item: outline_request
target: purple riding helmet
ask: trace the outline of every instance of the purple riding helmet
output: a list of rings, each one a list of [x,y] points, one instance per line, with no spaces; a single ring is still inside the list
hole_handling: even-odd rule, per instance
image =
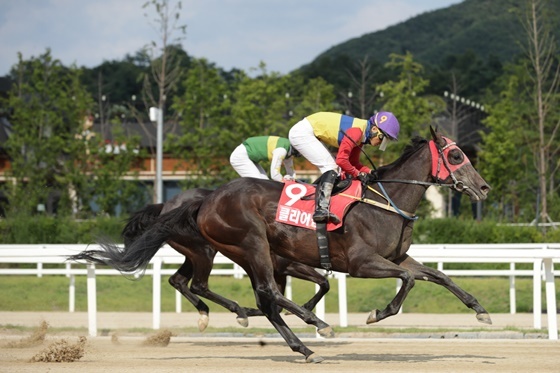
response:
[[[389,140],[398,140],[398,135],[400,130],[400,126],[398,121],[394,114],[390,112],[379,112],[369,119],[370,121],[378,127],[381,132],[385,135],[382,142],[379,147],[380,151],[385,151]]]
[[[373,123],[386,135],[387,135],[393,140],[398,140],[398,135],[400,130],[400,126],[398,121],[394,114],[390,112],[379,112],[371,118]]]

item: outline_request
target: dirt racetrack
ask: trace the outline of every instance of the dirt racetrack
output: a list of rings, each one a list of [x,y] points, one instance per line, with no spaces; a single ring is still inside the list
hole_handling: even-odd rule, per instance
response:
[[[100,336],[88,337],[82,358],[74,362],[58,363],[30,362],[30,359],[56,341],[63,339],[75,344],[81,334],[87,337],[87,314],[60,312],[52,313],[0,312],[0,372],[117,372],[121,373],[162,372],[283,372],[294,371],[420,373],[489,372],[495,373],[530,372],[560,372],[560,341],[547,339],[547,333],[531,333],[532,314],[505,314],[493,315],[494,325],[483,327],[482,332],[471,332],[473,326],[479,327],[475,317],[469,314],[441,315],[400,314],[379,323],[379,327],[399,326],[420,328],[439,326],[455,332],[426,334],[395,334],[341,333],[331,339],[317,339],[308,333],[299,336],[307,346],[326,360],[319,364],[308,364],[302,355],[292,351],[279,336],[259,334],[243,328],[249,334],[227,333],[181,333],[172,337],[166,347],[144,345],[148,336],[158,332],[149,329],[152,321],[151,314],[117,313],[99,313]],[[31,332],[1,326],[8,325],[31,328],[39,325],[40,320],[46,320],[56,331],[46,333],[46,340],[40,346],[15,348],[7,346],[9,342],[19,341]],[[162,316],[162,330],[176,331],[181,326],[195,323],[198,317],[195,313],[169,313]],[[210,324],[218,327],[236,325],[234,314],[224,313],[212,315]],[[349,314],[349,325],[363,325],[367,314]],[[133,327],[147,328],[148,332],[120,333],[121,328]],[[265,318],[251,319],[251,326],[256,327],[269,325]],[[335,315],[327,314],[326,319],[340,333]],[[290,324],[298,324],[298,319],[286,317]],[[374,326],[364,326],[364,331],[376,330]]]
[[[28,360],[45,346],[29,348],[0,348],[0,372],[135,372],[284,372],[290,371],[353,372],[428,372],[432,373],[469,372],[511,373],[516,372],[558,372],[560,362],[558,355],[560,348],[558,341],[542,340],[487,340],[473,339],[469,340],[421,339],[358,339],[304,340],[310,348],[326,359],[320,364],[306,364],[303,356],[293,352],[280,339],[236,338],[173,338],[166,347],[145,346],[141,337],[119,338],[118,345],[111,341],[111,337],[88,338],[84,357],[73,363],[36,363]],[[77,337],[69,337],[69,342],[73,342]]]
[[[76,343],[80,335],[87,336],[87,314],[62,312],[0,312],[0,372],[117,372],[121,373],[162,372],[275,372],[406,372],[420,373],[457,372],[560,372],[560,341],[547,339],[546,329],[534,334],[532,314],[493,314],[493,326],[485,325],[477,333],[471,330],[481,327],[472,314],[443,315],[400,314],[372,326],[364,326],[367,314],[349,314],[349,325],[363,326],[364,333],[345,333],[338,327],[336,315],[327,314],[326,319],[339,334],[334,339],[316,339],[309,333],[299,335],[306,345],[326,360],[319,364],[308,364],[302,355],[292,351],[278,335],[258,334],[235,324],[235,315],[228,313],[212,314],[210,325],[218,327],[233,326],[246,333],[177,333],[165,347],[145,345],[146,339],[158,332],[152,329],[152,315],[148,313],[98,313],[99,337],[87,337],[83,358],[73,362],[57,363],[30,362],[30,359],[56,341],[65,340],[70,344]],[[40,346],[12,348],[8,343],[19,341],[39,325],[41,320],[46,320],[53,329],[46,332],[46,340]],[[160,330],[179,331],[181,326],[196,325],[197,313],[164,313]],[[444,327],[447,332],[422,334],[370,333],[380,327],[400,327],[412,328]],[[251,318],[250,325],[256,328],[270,325],[265,318]],[[301,324],[298,318],[284,317],[291,326]],[[143,328],[144,332],[131,331],[130,327]]]

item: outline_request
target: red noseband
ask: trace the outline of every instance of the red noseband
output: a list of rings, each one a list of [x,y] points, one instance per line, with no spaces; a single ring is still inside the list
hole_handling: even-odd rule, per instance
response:
[[[443,181],[447,179],[454,172],[458,170],[465,165],[471,163],[467,156],[463,152],[463,160],[460,164],[454,165],[449,164],[447,157],[449,152],[453,149],[458,149],[462,152],[458,146],[448,138],[443,137],[441,138],[445,139],[447,144],[442,148],[438,147],[432,139],[429,143],[432,159],[432,175],[436,180]]]

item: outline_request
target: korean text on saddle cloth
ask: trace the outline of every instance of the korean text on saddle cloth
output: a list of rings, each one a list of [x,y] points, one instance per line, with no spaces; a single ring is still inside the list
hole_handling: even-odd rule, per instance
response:
[[[292,181],[286,181],[278,205],[276,217],[276,221],[287,224],[313,230],[317,229],[313,219],[313,215],[315,207],[315,185],[300,183]],[[357,201],[344,195],[336,195],[331,198],[331,203],[330,210],[342,218],[349,205]],[[343,194],[354,196],[360,196],[362,190],[360,182],[356,181]],[[332,231],[342,226],[342,222],[337,224],[330,222],[327,225],[327,230]]]

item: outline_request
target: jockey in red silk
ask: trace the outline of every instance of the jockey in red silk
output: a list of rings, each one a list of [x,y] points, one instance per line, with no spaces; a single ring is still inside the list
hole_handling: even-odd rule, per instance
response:
[[[316,210],[314,216],[314,222],[326,222],[330,219],[336,223],[340,220],[336,215],[329,213],[330,197],[339,168],[342,173],[362,179],[372,172],[370,168],[361,164],[359,159],[362,145],[368,144],[379,146],[380,150],[384,151],[389,141],[397,141],[400,128],[399,122],[392,112],[379,112],[367,120],[330,112],[318,112],[303,119],[294,125],[289,132],[289,140],[292,146],[311,163],[318,167],[322,174],[318,181],[316,192]],[[324,144],[338,148],[336,161]]]
[[[300,155],[292,148],[288,139],[276,136],[260,136],[248,138],[234,150],[230,156],[230,162],[232,166],[241,177],[251,177],[263,179],[268,179],[267,173],[258,162],[267,161],[271,161],[270,166],[270,178],[277,181],[294,180],[296,176],[293,167],[293,160],[292,156]],[[281,168],[283,164],[287,175],[283,177],[281,173]]]

